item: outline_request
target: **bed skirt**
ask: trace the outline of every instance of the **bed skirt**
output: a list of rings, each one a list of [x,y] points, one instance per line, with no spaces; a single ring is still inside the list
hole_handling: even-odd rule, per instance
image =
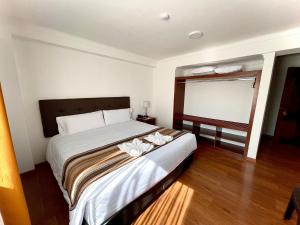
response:
[[[155,200],[182,174],[188,167],[192,163],[194,151],[184,160],[169,174],[162,180],[149,190],[136,199],[132,202],[105,221],[102,225],[130,225],[134,220],[138,216]],[[89,225],[84,219],[82,225]]]

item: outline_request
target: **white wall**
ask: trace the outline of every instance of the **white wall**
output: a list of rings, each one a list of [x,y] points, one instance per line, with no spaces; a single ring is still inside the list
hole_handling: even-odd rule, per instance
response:
[[[290,54],[292,55],[288,55],[277,57],[276,62],[274,68],[274,73],[271,85],[269,98],[267,106],[265,119],[263,129],[263,133],[272,136],[274,135],[277,120],[278,112],[280,107],[281,97],[283,92],[285,80],[286,78],[288,67],[300,67],[300,54]]]
[[[36,164],[45,160],[45,152],[47,141],[43,136],[42,128],[38,104],[38,100],[42,99],[57,98],[73,98],[94,97],[117,96],[130,96],[132,107],[135,115],[143,112],[142,105],[143,100],[151,100],[152,94],[152,88],[153,68],[151,67],[108,57],[98,55],[76,49],[72,49],[17,37],[14,41],[15,52],[21,89],[24,102],[27,126],[30,127],[29,134],[34,161]]]
[[[177,67],[196,64],[203,65],[214,63],[223,62],[227,60],[240,60],[245,57],[254,56],[264,56],[264,61],[262,77],[262,81],[259,89],[258,106],[254,117],[253,130],[250,140],[250,144],[248,154],[249,157],[256,158],[256,157],[264,114],[272,73],[275,54],[285,54],[289,52],[300,50],[300,28],[295,29],[273,34],[259,37],[232,44],[204,50],[174,57],[159,61],[154,72],[153,92],[154,110],[159,125],[171,127],[172,123],[175,72]]]
[[[30,145],[27,133],[27,128],[25,123],[25,119],[24,110],[17,78],[17,74],[13,52],[10,31],[8,26],[0,18],[0,80],[4,97],[9,123],[11,133],[19,169],[20,172],[23,172],[34,169],[34,166],[30,149]]]
[[[254,92],[253,84],[254,80],[250,81],[229,81],[207,82],[187,83],[185,90],[185,98],[184,113],[190,115],[194,115],[209,118],[232,121],[244,123],[248,123],[249,121],[252,103],[253,94]]]

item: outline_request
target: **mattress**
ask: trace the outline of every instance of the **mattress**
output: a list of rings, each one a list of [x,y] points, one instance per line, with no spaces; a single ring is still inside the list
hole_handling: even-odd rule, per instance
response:
[[[70,225],[81,225],[84,218],[89,225],[99,225],[134,200],[147,191],[170,173],[192,152],[197,148],[196,140],[193,134],[188,133],[154,151],[149,153],[102,177],[86,188],[82,194],[75,208],[69,212]],[[69,198],[66,192],[61,185],[63,166],[66,160],[74,155],[115,142],[122,139],[147,132],[155,128],[155,126],[139,122],[133,120],[126,122],[107,126],[78,133],[70,135],[57,135],[51,138],[48,144],[47,153],[47,159],[53,171],[55,177],[63,193],[65,199],[70,204]]]

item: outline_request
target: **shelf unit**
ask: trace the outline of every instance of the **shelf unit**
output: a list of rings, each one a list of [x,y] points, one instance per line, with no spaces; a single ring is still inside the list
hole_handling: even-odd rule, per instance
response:
[[[210,138],[215,148],[220,148],[229,150],[247,156],[248,147],[251,133],[257,98],[261,75],[261,71],[245,71],[247,72],[242,72],[223,74],[202,75],[175,77],[174,103],[173,116],[173,128],[176,129],[188,130],[195,134],[198,139],[205,137]],[[245,123],[207,118],[191,115],[184,114],[184,109],[185,87],[186,82],[199,80],[204,81],[212,80],[216,81],[220,80],[221,81],[226,80],[239,79],[241,78],[255,78],[254,93],[252,101],[252,106],[250,116],[249,123]],[[246,132],[246,136],[229,133],[223,131],[223,128]],[[207,125],[214,126],[216,130],[201,127],[201,125]],[[242,143],[245,147],[229,143],[227,141]],[[191,122],[193,125],[184,124],[184,121]]]

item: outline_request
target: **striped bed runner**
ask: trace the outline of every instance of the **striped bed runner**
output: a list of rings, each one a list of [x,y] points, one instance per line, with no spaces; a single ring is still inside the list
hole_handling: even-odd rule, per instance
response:
[[[154,145],[154,148],[150,151],[145,153],[140,156],[136,157],[131,156],[125,152],[121,151],[117,146],[119,144],[132,141],[135,138],[143,139],[143,142],[148,142],[142,138],[145,137],[156,132],[159,132],[163,135],[168,135],[173,137],[173,141],[177,138],[183,135],[188,132],[165,128],[157,128],[148,132],[118,141],[99,148],[93,149],[76,155],[71,157],[65,162],[63,170],[63,175],[62,184],[64,188],[67,192],[71,203],[70,209],[72,210],[76,205],[83,191],[92,183],[98,179],[111,172],[144,155],[159,148],[160,146]]]

